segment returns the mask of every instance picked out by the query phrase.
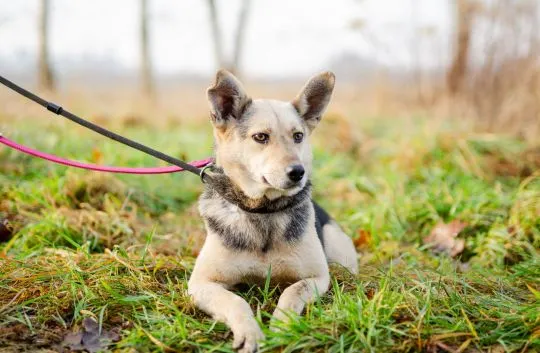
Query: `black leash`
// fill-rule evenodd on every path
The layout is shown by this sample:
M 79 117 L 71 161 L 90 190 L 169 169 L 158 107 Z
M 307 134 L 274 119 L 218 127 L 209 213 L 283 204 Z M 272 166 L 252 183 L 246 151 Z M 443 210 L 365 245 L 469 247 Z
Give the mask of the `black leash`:
M 165 154 L 156 150 L 146 146 L 101 127 L 79 117 L 64 109 L 55 103 L 49 102 L 19 86 L 0 75 L 0 83 L 47 109 L 51 112 L 64 117 L 97 133 L 147 154 L 171 164 L 182 168 L 192 173 L 200 176 L 203 183 L 209 175 L 204 172 L 207 167 L 200 169 L 183 161 Z

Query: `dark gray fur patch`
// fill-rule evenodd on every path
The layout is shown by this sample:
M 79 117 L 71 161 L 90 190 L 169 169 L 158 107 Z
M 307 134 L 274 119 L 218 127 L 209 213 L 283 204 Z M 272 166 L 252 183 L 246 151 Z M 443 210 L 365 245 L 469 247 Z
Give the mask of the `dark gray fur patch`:
M 224 223 L 217 218 L 210 215 L 204 216 L 209 229 L 218 235 L 227 248 L 237 251 L 260 251 L 264 253 L 272 249 L 274 241 L 281 238 L 288 242 L 294 242 L 301 238 L 305 232 L 308 221 L 311 202 L 307 201 L 288 210 L 273 214 L 254 214 L 246 213 L 245 224 L 241 227 L 232 226 Z M 283 230 L 282 221 L 283 216 L 289 219 L 287 226 Z
M 315 212 L 315 223 L 317 234 L 322 245 L 324 246 L 323 227 L 331 221 L 331 218 L 327 212 L 314 201 L 312 201 Z
M 300 205 L 295 208 L 294 212 L 292 212 L 290 221 L 286 228 L 285 232 L 284 237 L 287 241 L 294 241 L 300 238 L 305 232 L 306 227 L 308 222 L 309 214 L 309 210 L 310 204 L 307 202 Z
M 247 237 L 236 229 L 232 229 L 229 227 L 219 222 L 216 218 L 212 217 L 206 217 L 207 225 L 211 231 L 215 232 L 220 238 L 223 242 L 226 247 L 237 250 L 246 250 L 255 248 L 254 244 L 250 244 Z

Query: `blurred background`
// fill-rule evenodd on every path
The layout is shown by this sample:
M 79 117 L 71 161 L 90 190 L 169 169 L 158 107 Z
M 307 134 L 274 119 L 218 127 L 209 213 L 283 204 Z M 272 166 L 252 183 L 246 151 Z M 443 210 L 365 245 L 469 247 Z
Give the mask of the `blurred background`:
M 150 118 L 154 123 L 206 116 L 207 108 L 204 92 L 217 68 L 225 67 L 242 77 L 251 95 L 290 99 L 309 76 L 321 70 L 333 70 L 337 76 L 337 90 L 330 110 L 346 120 L 369 117 L 421 114 L 436 118 L 466 119 L 472 128 L 484 131 L 504 131 L 534 141 L 540 134 L 540 81 L 538 61 L 540 38 L 540 7 L 537 0 L 337 0 L 333 1 L 287 0 L 78 0 L 1 0 L 0 12 L 0 73 L 31 89 L 38 89 L 94 120 L 143 120 Z M 5 114 L 12 117 L 26 115 L 35 108 L 6 89 L 0 89 L 0 103 Z

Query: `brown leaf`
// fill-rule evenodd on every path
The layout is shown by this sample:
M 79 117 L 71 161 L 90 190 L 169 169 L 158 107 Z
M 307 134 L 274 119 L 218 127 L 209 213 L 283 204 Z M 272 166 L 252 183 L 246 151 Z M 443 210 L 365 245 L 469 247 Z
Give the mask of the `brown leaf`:
M 354 244 L 357 249 L 365 248 L 371 242 L 372 236 L 370 232 L 366 230 L 362 229 L 358 229 L 358 237 L 356 237 L 353 241 Z
M 459 255 L 464 250 L 465 244 L 465 240 L 457 238 L 459 234 L 467 225 L 466 223 L 456 220 L 455 220 L 447 224 L 443 223 L 439 223 L 434 227 L 429 235 L 423 239 L 425 244 L 430 245 L 432 250 L 437 253 L 445 253 L 453 257 Z
M 93 318 L 85 318 L 82 323 L 83 327 L 79 332 L 68 333 L 63 339 L 62 346 L 68 348 L 73 351 L 86 351 L 92 353 L 105 350 L 113 342 L 118 341 L 120 337 L 116 330 L 102 330 L 101 334 L 100 336 L 98 323 Z
M 92 150 L 91 157 L 91 161 L 94 163 L 99 164 L 103 164 L 104 158 L 104 156 L 100 149 L 99 149 L 96 147 L 95 146 Z

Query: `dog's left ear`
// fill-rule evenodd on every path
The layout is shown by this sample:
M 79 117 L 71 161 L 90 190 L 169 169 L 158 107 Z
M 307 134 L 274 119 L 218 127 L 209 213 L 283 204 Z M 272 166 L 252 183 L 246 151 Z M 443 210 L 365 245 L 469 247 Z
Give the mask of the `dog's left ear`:
M 305 121 L 311 131 L 314 129 L 320 120 L 331 98 L 335 82 L 335 75 L 331 72 L 325 72 L 311 78 L 292 102 L 292 104 L 298 113 Z
M 246 107 L 250 104 L 251 100 L 247 95 L 240 81 L 231 73 L 223 69 L 217 72 L 214 84 L 207 91 L 207 97 L 209 101 L 211 110 L 212 121 L 216 127 L 224 127 L 226 123 L 233 119 L 240 119 Z

